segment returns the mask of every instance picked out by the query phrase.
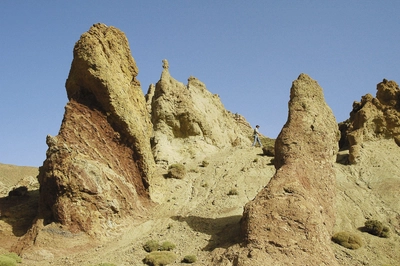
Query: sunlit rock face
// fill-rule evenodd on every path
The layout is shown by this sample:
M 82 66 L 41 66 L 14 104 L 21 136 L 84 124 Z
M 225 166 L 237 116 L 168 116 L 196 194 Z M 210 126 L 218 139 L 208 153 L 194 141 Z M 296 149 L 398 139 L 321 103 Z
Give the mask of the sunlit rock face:
M 393 139 L 400 147 L 400 92 L 398 84 L 394 81 L 389 81 L 385 79 L 377 85 L 376 99 L 371 94 L 367 94 L 361 98 L 361 102 L 353 102 L 353 109 L 348 120 L 340 124 L 342 133 L 341 146 L 349 149 L 349 163 L 356 164 L 359 162 L 360 154 L 360 150 L 364 141 L 383 139 Z
M 113 27 L 108 27 L 103 24 L 94 24 L 88 32 L 84 33 L 74 47 L 74 56 L 66 86 L 69 101 L 66 106 L 63 121 L 58 135 L 54 137 L 47 136 L 48 151 L 46 160 L 40 170 L 39 178 L 40 186 L 40 197 L 39 220 L 43 220 L 44 225 L 54 222 L 61 224 L 73 232 L 80 231 L 99 235 L 118 224 L 122 219 L 137 217 L 144 214 L 150 202 L 148 191 L 149 178 L 155 166 L 150 147 L 152 128 L 144 96 L 139 83 L 136 79 L 138 69 L 132 57 L 128 42 L 123 32 Z
M 219 96 L 208 91 L 204 83 L 194 77 L 189 77 L 187 85 L 174 79 L 169 72 L 169 65 L 167 60 L 163 60 L 163 68 L 160 80 L 155 85 L 149 87 L 148 93 L 146 94 L 147 104 L 150 111 L 154 130 L 153 147 L 153 152 L 155 159 L 158 164 L 169 164 L 179 162 L 184 158 L 191 157 L 203 157 L 222 148 L 245 146 L 251 146 L 250 138 L 252 131 L 251 127 L 245 119 L 238 114 L 234 114 L 226 110 L 221 101 Z
M 322 89 L 317 82 L 305 74 L 301 74 L 293 83 L 290 95 L 288 119 L 276 141 L 275 148 L 275 161 L 276 173 L 265 188 L 259 192 L 257 196 L 245 206 L 241 224 L 244 237 L 244 243 L 233 247 L 223 254 L 214 257 L 212 263 L 218 265 L 338 265 L 330 246 L 330 240 L 335 220 L 334 214 L 335 174 L 333 166 L 338 149 L 338 141 L 340 136 L 336 120 L 331 110 L 325 102 Z

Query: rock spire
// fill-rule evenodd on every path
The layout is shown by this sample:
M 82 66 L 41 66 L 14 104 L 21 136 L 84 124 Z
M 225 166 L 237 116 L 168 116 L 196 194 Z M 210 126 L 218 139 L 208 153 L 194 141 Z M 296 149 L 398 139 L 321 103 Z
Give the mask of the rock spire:
M 335 219 L 334 215 L 335 175 L 333 165 L 338 148 L 339 133 L 337 124 L 331 110 L 325 102 L 322 89 L 318 83 L 305 74 L 301 74 L 293 83 L 290 95 L 288 119 L 276 141 L 275 152 L 275 161 L 276 173 L 266 187 L 250 202 L 245 207 L 241 223 L 242 228 L 245 238 L 244 248 L 233 247 L 225 255 L 214 260 L 213 264 L 236 265 L 338 265 L 330 246 L 330 239 Z M 228 261 L 236 261 L 236 264 L 229 264 Z
M 88 32 L 84 33 L 74 47 L 74 56 L 66 86 L 69 101 L 65 108 L 64 118 L 58 135 L 54 137 L 47 136 L 48 147 L 46 160 L 40 170 L 39 178 L 40 186 L 40 206 L 38 219 L 44 225 L 54 222 L 61 224 L 73 232 L 82 231 L 92 234 L 101 235 L 105 230 L 109 230 L 126 218 L 136 217 L 144 213 L 150 202 L 148 191 L 149 177 L 154 170 L 155 165 L 151 152 L 149 139 L 152 133 L 150 118 L 147 111 L 145 99 L 139 83 L 136 78 L 138 70 L 129 48 L 128 42 L 123 32 L 113 27 L 108 27 L 103 24 L 94 24 Z

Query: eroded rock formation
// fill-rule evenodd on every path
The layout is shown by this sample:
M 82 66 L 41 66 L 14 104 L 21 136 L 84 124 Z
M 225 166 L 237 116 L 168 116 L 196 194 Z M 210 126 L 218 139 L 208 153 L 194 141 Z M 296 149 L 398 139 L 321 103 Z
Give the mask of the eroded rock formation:
M 361 98 L 361 102 L 354 102 L 352 111 L 349 119 L 341 124 L 342 137 L 341 146 L 349 148 L 349 162 L 352 164 L 356 164 L 359 160 L 360 150 L 364 141 L 375 140 L 381 138 L 393 138 L 400 147 L 400 92 L 398 84 L 394 81 L 389 81 L 385 79 L 377 85 L 376 99 L 371 94 L 367 94 Z
M 154 130 L 153 147 L 153 152 L 156 162 L 168 164 L 179 162 L 182 158 L 191 157 L 199 157 L 203 154 L 215 151 L 220 148 L 242 145 L 250 145 L 251 127 L 244 118 L 237 114 L 233 114 L 226 110 L 220 100 L 219 96 L 208 91 L 205 85 L 201 81 L 194 77 L 189 77 L 187 86 L 176 80 L 169 74 L 169 65 L 167 60 L 163 60 L 163 69 L 160 80 L 154 86 L 150 86 L 146 97 L 148 106 L 151 111 L 151 118 Z
M 245 236 L 243 246 L 234 246 L 221 256 L 216 256 L 212 263 L 218 265 L 338 265 L 330 246 L 330 238 L 335 220 L 334 215 L 335 175 L 333 165 L 338 148 L 339 133 L 337 124 L 330 108 L 326 105 L 321 87 L 307 75 L 302 74 L 293 83 L 290 96 L 288 119 L 276 141 L 275 152 L 275 161 L 276 173 L 266 187 L 250 202 L 245 207 L 241 223 L 242 230 Z
M 136 78 L 138 71 L 124 33 L 117 29 L 103 24 L 94 24 L 88 32 L 84 33 L 74 47 L 74 57 L 66 86 L 69 101 L 65 108 L 64 118 L 58 135 L 54 137 L 47 136 L 48 151 L 46 160 L 40 170 L 39 178 L 40 186 L 40 204 L 38 222 L 45 225 L 55 221 L 73 232 L 80 231 L 100 235 L 120 222 L 123 218 L 139 216 L 145 212 L 146 207 L 150 202 L 148 193 L 149 177 L 155 166 L 151 152 L 149 139 L 152 131 L 150 119 L 146 107 L 144 95 Z

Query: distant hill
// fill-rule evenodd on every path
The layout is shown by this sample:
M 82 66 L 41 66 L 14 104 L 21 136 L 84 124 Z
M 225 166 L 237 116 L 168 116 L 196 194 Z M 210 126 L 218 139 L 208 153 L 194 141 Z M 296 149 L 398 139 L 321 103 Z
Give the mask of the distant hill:
M 3 188 L 5 187 L 9 188 L 14 186 L 22 179 L 26 177 L 36 177 L 38 174 L 38 167 L 20 166 L 12 165 L 8 164 L 4 164 L 0 163 L 0 193 L 3 193 Z

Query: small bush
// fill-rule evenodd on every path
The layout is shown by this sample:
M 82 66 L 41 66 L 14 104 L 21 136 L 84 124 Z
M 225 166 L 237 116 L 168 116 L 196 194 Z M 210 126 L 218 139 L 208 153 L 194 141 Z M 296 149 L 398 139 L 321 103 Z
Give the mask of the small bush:
M 0 255 L 0 266 L 16 266 L 17 264 L 17 262 L 13 259 L 9 257 L 4 255 Z
M 18 264 L 16 263 L 21 263 L 22 261 L 22 259 L 15 253 L 8 253 L 0 255 L 0 266 L 14 266 Z
M 111 263 L 101 263 L 99 264 L 95 265 L 97 266 L 117 266 L 115 264 Z
M 389 228 L 381 223 L 380 221 L 376 220 L 367 220 L 365 223 L 365 225 L 366 231 L 370 233 L 371 234 L 381 237 L 385 237 L 385 238 L 389 237 Z
M 182 261 L 184 263 L 193 263 L 197 261 L 197 257 L 194 255 L 187 255 L 187 257 L 186 255 Z
M 180 164 L 173 164 L 169 166 L 169 168 L 167 176 L 170 178 L 182 179 L 184 178 L 186 174 L 186 170 L 184 165 Z
M 170 251 L 176 248 L 176 245 L 174 243 L 167 241 L 166 241 L 162 243 L 160 247 L 160 250 L 163 251 Z
M 176 259 L 176 255 L 173 253 L 169 251 L 154 251 L 147 255 L 143 261 L 146 264 L 154 266 L 160 266 L 167 265 L 173 263 Z
M 228 193 L 229 196 L 234 195 L 238 195 L 239 193 L 237 189 L 236 188 L 232 188 Z
M 209 164 L 209 162 L 205 160 L 202 161 L 202 166 L 205 167 L 207 167 Z
M 361 247 L 362 245 L 362 241 L 360 237 L 354 234 L 347 232 L 338 232 L 332 236 L 332 241 L 340 245 L 349 249 L 357 249 Z
M 143 246 L 144 250 L 148 252 L 158 251 L 160 247 L 159 243 L 157 241 L 153 240 L 150 240 L 146 242 Z
M 18 256 L 19 255 L 13 252 L 11 252 L 9 253 L 4 254 L 4 255 L 13 259 L 18 263 L 21 263 L 22 262 L 22 258 Z

